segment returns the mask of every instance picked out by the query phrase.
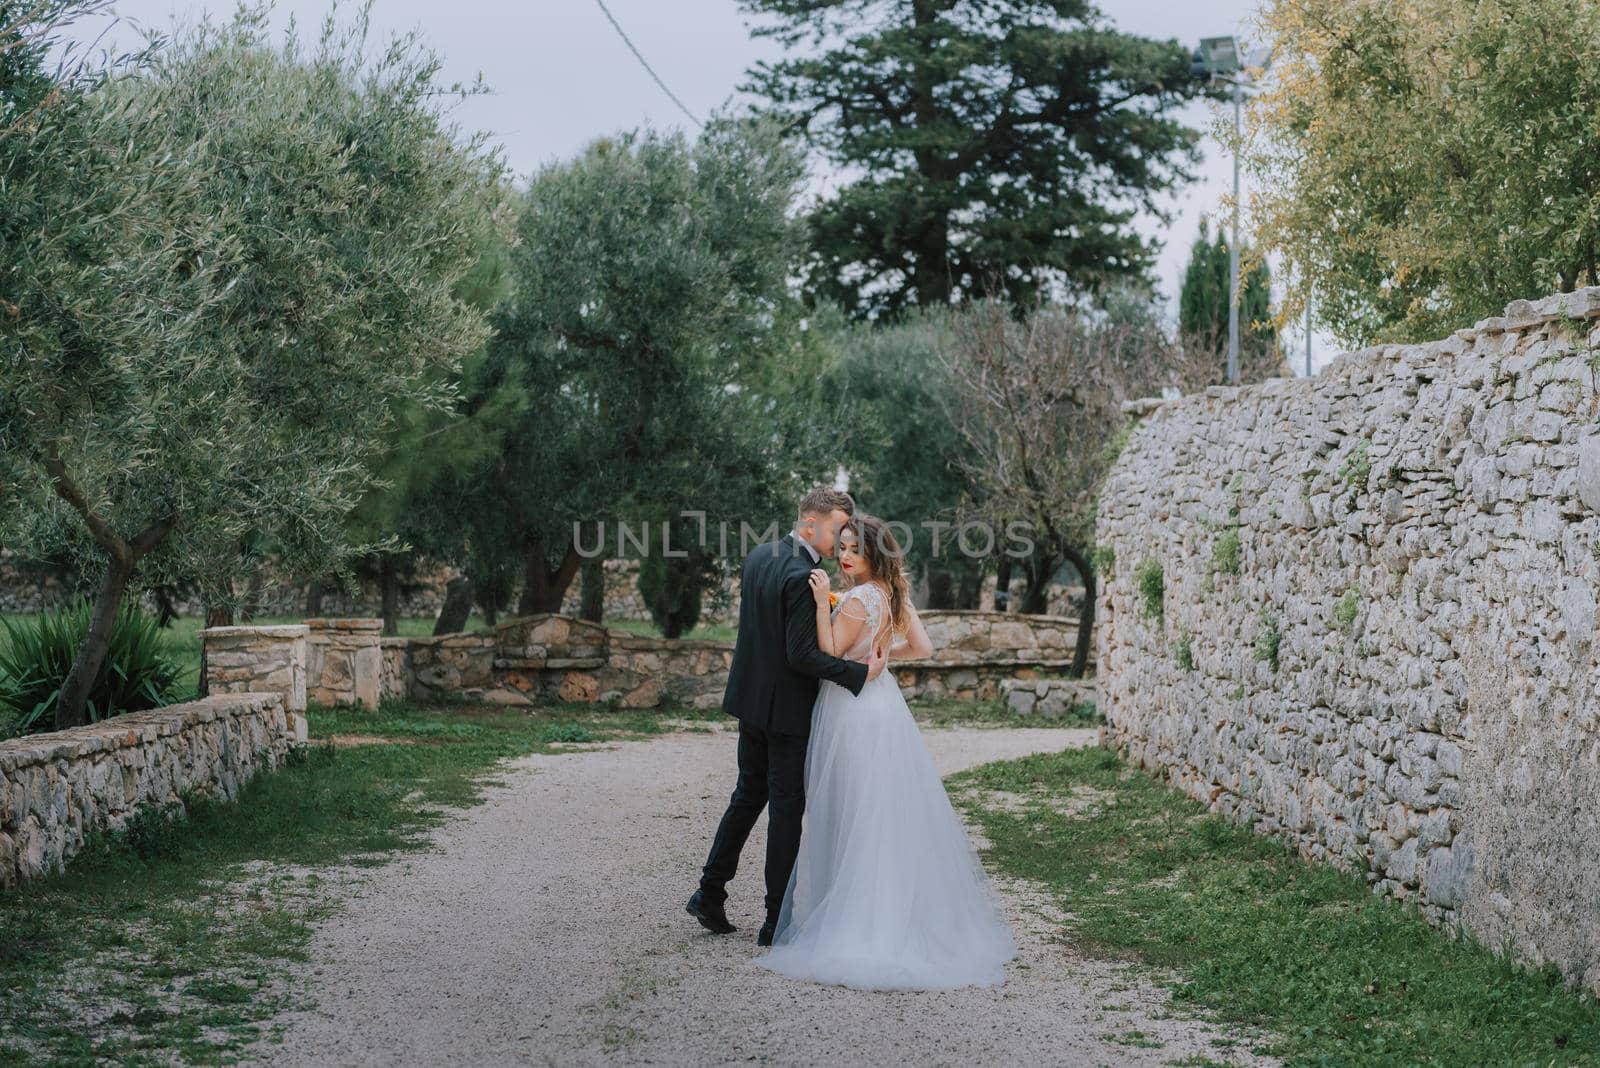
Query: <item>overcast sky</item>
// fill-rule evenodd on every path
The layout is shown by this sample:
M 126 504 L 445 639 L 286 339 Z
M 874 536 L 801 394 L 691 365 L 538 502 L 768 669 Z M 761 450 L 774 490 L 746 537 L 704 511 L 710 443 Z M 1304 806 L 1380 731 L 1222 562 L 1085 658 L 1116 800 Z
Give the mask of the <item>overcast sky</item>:
M 569 157 L 596 136 L 641 125 L 680 126 L 688 122 L 644 71 L 610 25 L 596 0 L 376 0 L 373 19 L 380 32 L 418 29 L 443 58 L 448 79 L 470 81 L 481 73 L 493 94 L 468 101 L 457 113 L 464 126 L 493 132 L 516 174 L 525 175 L 545 162 Z M 607 5 L 648 62 L 693 114 L 701 118 L 731 100 L 747 66 L 778 53 L 772 42 L 752 40 L 735 0 L 607 0 Z M 1164 243 L 1158 266 L 1158 284 L 1174 310 L 1179 279 L 1202 214 L 1214 213 L 1231 183 L 1231 162 L 1208 133 L 1215 118 L 1211 104 L 1194 104 L 1183 117 L 1208 132 L 1197 180 L 1172 198 L 1172 222 L 1143 218 L 1140 229 Z M 1203 37 L 1248 32 L 1259 0 L 1205 0 L 1193 4 L 1166 0 L 1101 0 L 1101 9 L 1120 30 L 1158 38 L 1174 38 L 1191 46 Z M 120 0 L 118 15 L 158 28 L 207 10 L 223 18 L 234 10 L 233 0 Z M 278 0 L 278 11 L 313 31 L 328 10 L 328 0 Z M 1294 365 L 1303 373 L 1304 337 L 1285 337 Z M 825 191 L 830 176 L 814 163 L 812 188 Z M 1319 337 L 1314 360 L 1319 367 L 1332 353 Z

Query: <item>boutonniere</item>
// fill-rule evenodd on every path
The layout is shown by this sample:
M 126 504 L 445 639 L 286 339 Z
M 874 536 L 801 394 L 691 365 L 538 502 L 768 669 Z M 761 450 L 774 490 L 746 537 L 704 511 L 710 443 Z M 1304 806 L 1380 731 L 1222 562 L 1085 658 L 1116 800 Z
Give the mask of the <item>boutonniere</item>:
M 837 608 L 840 599 L 837 593 L 830 591 L 828 597 L 828 601 L 830 609 Z

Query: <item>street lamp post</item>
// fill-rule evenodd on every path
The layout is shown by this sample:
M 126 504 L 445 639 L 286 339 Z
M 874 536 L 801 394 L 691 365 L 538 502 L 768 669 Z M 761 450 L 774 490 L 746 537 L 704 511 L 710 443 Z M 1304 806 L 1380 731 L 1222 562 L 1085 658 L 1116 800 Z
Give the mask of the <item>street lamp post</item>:
M 1312 335 L 1311 294 L 1308 286 L 1305 305 L 1304 326 L 1306 335 L 1305 342 L 1306 376 L 1310 377 L 1313 373 L 1312 360 Z
M 1242 58 L 1236 38 L 1230 37 L 1203 38 L 1193 57 L 1192 70 L 1195 76 L 1227 82 L 1232 88 L 1235 147 L 1242 134 L 1242 103 L 1244 87 L 1255 80 L 1250 71 L 1264 69 L 1270 58 L 1270 50 L 1262 49 L 1251 55 L 1247 64 Z M 1240 300 L 1239 267 L 1240 169 L 1239 152 L 1236 146 L 1233 153 L 1233 195 L 1229 257 L 1229 331 L 1226 375 L 1228 384 L 1239 382 L 1239 312 Z
M 1239 278 L 1240 161 L 1236 146 L 1233 154 L 1233 196 L 1231 230 L 1229 245 L 1230 287 L 1227 380 L 1230 385 L 1239 382 L 1239 307 L 1240 303 Z M 1241 130 L 1242 89 L 1236 76 L 1232 81 L 1233 110 L 1235 145 L 1237 146 Z

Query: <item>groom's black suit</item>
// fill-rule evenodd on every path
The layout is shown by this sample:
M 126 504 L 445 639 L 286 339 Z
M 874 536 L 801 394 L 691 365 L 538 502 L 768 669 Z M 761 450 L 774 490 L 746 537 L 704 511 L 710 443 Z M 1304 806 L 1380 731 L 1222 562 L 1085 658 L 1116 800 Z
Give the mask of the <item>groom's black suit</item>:
M 726 899 L 726 883 L 734 876 L 741 851 L 762 808 L 770 805 L 766 872 L 766 907 L 770 916 L 778 914 L 798 852 L 805 797 L 805 758 L 819 679 L 829 679 L 858 694 L 866 680 L 867 666 L 823 653 L 817 645 L 815 602 L 807 580 L 815 561 L 793 534 L 758 547 L 747 556 L 742 569 L 739 630 L 722 709 L 739 720 L 738 781 L 702 872 L 701 889 L 706 898 L 719 905 Z

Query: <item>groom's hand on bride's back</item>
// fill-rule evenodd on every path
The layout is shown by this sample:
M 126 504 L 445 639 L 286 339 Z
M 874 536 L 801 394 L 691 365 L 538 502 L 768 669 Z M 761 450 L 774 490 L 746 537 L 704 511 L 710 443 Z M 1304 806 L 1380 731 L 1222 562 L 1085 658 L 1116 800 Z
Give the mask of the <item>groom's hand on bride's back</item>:
M 875 645 L 871 648 L 867 665 L 867 680 L 870 681 L 876 678 L 884 669 L 887 659 L 880 645 Z

